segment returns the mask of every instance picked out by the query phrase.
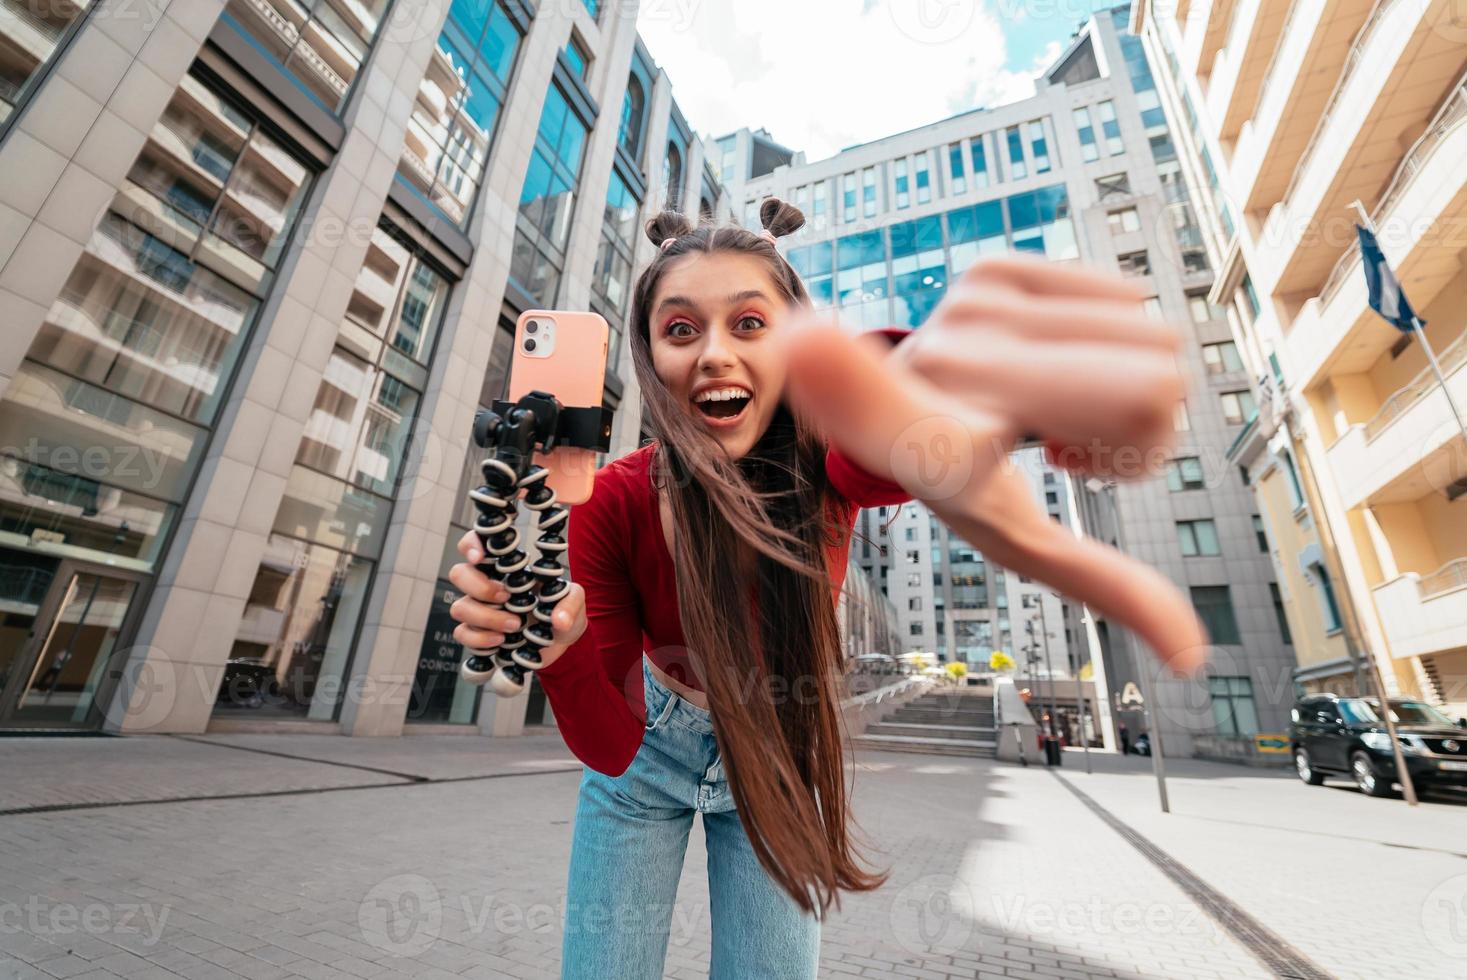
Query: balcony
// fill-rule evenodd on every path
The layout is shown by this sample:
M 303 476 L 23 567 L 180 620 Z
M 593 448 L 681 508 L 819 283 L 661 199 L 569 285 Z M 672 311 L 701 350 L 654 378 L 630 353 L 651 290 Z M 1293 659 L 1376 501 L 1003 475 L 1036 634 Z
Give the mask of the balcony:
M 1454 229 L 1467 219 L 1467 183 L 1462 178 L 1461 161 L 1467 158 L 1467 78 L 1463 77 L 1424 133 L 1404 155 L 1372 214 L 1386 255 L 1417 310 L 1424 310 L 1461 271 Z M 1305 302 L 1285 338 L 1299 390 L 1306 391 L 1319 385 L 1327 375 L 1363 373 L 1401 337 L 1398 332 L 1369 309 L 1367 291 L 1357 245 L 1351 245 L 1339 259 L 1317 296 Z
M 1178 14 L 1178 19 L 1183 25 L 1183 50 L 1182 65 L 1205 82 L 1212 73 L 1215 58 L 1225 43 L 1229 27 L 1233 20 L 1233 11 L 1239 0 L 1211 0 L 1190 5 L 1196 8 L 1188 11 L 1184 21 Z
M 1234 143 L 1258 100 L 1265 72 L 1279 43 L 1285 23 L 1293 11 L 1313 4 L 1302 1 L 1291 4 L 1274 0 L 1237 0 L 1225 48 L 1217 56 L 1207 90 L 1207 99 L 1211 118 L 1219 123 L 1219 138 L 1225 144 Z
M 1434 373 L 1428 368 L 1384 401 L 1379 411 L 1368 422 L 1352 424 L 1326 452 L 1346 509 L 1363 506 L 1413 502 L 1465 476 L 1461 460 L 1467 457 L 1467 447 Z M 1467 405 L 1467 333 L 1437 355 L 1449 389 L 1458 406 Z
M 1427 576 L 1407 573 L 1374 588 L 1375 603 L 1394 658 L 1419 657 L 1467 647 L 1467 557 L 1449 562 Z
M 1346 209 L 1355 199 L 1375 207 L 1401 159 L 1402 149 L 1424 132 L 1467 66 L 1467 50 L 1448 27 L 1452 13 L 1450 0 L 1381 0 L 1358 36 L 1334 90 L 1282 200 L 1270 210 L 1261 233 L 1256 261 L 1249 263 L 1261 293 L 1310 296 L 1321 288 L 1352 239 L 1353 226 Z
M 1265 211 L 1281 200 L 1327 104 L 1362 25 L 1375 4 L 1375 0 L 1294 0 L 1267 68 L 1263 70 L 1251 116 L 1239 129 L 1229 172 L 1238 203 L 1246 212 Z

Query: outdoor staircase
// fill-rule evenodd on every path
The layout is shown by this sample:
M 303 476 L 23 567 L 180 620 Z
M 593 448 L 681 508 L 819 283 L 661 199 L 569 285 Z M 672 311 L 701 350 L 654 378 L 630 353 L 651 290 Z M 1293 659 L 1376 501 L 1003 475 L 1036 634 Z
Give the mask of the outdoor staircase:
M 869 725 L 864 733 L 855 737 L 852 743 L 863 749 L 992 758 L 996 755 L 996 729 L 991 688 L 958 688 L 935 689 L 898 707 L 879 722 Z

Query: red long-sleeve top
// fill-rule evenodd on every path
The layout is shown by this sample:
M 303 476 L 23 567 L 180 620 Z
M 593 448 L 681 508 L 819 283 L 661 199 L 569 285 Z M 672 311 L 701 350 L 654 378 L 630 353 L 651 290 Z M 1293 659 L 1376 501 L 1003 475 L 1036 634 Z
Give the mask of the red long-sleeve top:
M 663 534 L 652 467 L 656 446 L 652 443 L 598 469 L 590 499 L 571 508 L 567 534 L 570 578 L 584 588 L 588 628 L 555 662 L 537 672 L 566 745 L 588 767 L 614 777 L 624 772 L 639 750 L 646 724 L 645 694 L 641 662 L 643 653 L 670 677 L 697 691 L 702 687 L 690 665 L 678 609 L 675 567 Z M 912 497 L 898 484 L 875 477 L 832 446 L 824 460 L 831 488 L 832 523 L 845 530 L 826 553 L 834 603 L 844 583 L 850 535 L 858 508 L 902 504 Z M 881 331 L 895 341 L 904 331 Z

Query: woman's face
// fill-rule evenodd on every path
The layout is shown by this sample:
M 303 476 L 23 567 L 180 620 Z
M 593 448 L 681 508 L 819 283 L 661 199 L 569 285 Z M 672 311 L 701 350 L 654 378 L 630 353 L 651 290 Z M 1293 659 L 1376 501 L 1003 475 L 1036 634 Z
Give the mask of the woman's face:
M 770 335 L 789 309 L 770 277 L 766 261 L 743 253 L 721 251 L 710 254 L 691 254 L 674 261 L 664 274 L 649 307 L 649 345 L 655 372 L 674 399 L 719 442 L 731 460 L 747 454 L 767 430 L 784 388 L 785 363 Z

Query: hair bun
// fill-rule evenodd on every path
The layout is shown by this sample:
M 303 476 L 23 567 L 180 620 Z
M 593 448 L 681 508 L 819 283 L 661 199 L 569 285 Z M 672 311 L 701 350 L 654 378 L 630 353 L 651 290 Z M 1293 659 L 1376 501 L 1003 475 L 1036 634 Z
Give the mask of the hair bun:
M 667 209 L 648 219 L 644 227 L 645 234 L 652 243 L 660 247 L 663 241 L 669 238 L 676 238 L 693 231 L 695 227 L 684 214 L 675 210 Z
M 762 227 L 776 237 L 781 237 L 794 233 L 805 225 L 805 216 L 799 208 L 778 198 L 770 197 L 761 202 L 760 217 Z

